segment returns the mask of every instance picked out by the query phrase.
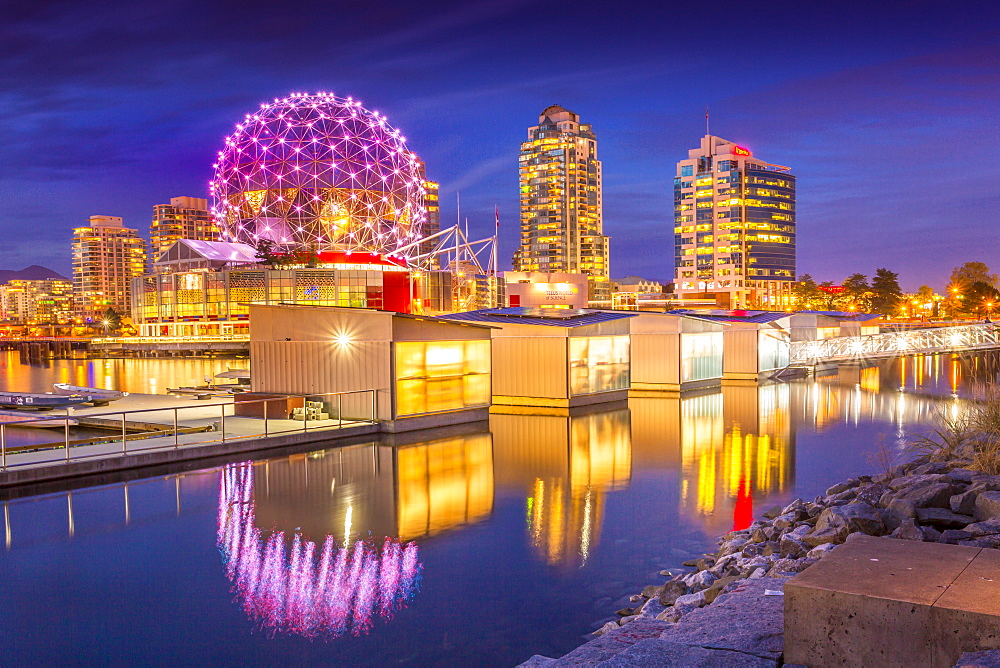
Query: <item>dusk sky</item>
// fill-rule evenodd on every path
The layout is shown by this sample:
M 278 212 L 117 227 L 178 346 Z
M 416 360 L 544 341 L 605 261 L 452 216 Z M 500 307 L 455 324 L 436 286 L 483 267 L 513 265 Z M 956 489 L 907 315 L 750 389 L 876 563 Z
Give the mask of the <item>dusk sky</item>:
M 563 104 L 594 126 L 604 170 L 604 232 L 610 236 L 612 276 L 672 277 L 672 182 L 674 166 L 705 132 L 705 105 L 711 108 L 711 132 L 747 147 L 762 159 L 791 167 L 798 178 L 798 272 L 838 282 L 854 271 L 870 275 L 881 265 L 898 272 L 905 290 L 927 283 L 941 290 L 952 267 L 973 259 L 1000 270 L 1000 2 L 562 2 L 482 2 L 292 1 L 28 2 L 3 2 L 0 47 L 0 270 L 38 263 L 69 275 L 71 231 L 94 214 L 119 215 L 146 237 L 153 206 L 179 195 L 206 197 L 213 157 L 235 122 L 263 102 L 290 92 L 323 90 L 360 99 L 402 130 L 441 187 L 443 226 L 454 222 L 456 190 L 474 233 L 492 234 L 494 204 L 501 213 L 501 266 L 508 266 L 517 238 L 517 148 L 546 105 Z

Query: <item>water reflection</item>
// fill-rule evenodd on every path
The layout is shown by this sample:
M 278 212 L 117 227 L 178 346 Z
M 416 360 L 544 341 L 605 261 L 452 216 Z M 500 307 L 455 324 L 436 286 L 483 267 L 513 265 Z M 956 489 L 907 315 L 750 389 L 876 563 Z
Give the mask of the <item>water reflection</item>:
M 335 637 L 349 631 L 358 636 L 371 628 L 373 614 L 388 619 L 415 593 L 420 569 L 417 545 L 385 537 L 380 550 L 375 543 L 363 540 L 350 541 L 350 528 L 343 540 L 328 534 L 320 545 L 295 533 L 287 551 L 285 531 L 266 533 L 257 528 L 254 495 L 254 467 L 249 464 L 235 464 L 225 467 L 221 479 L 218 525 L 218 544 L 225 560 L 227 576 L 233 581 L 246 613 L 271 631 L 311 637 Z
M 490 415 L 490 426 L 494 439 L 498 486 L 525 492 L 525 510 L 527 535 L 534 552 L 548 564 L 585 565 L 598 543 L 603 522 L 606 496 L 609 492 L 627 487 L 631 476 L 631 439 L 629 410 L 618 410 L 567 417 L 524 415 Z
M 216 374 L 231 368 L 248 368 L 248 359 L 179 358 L 157 359 L 60 359 L 37 361 L 30 364 L 22 363 L 18 351 L 0 351 L 0 390 L 32 392 L 52 391 L 52 383 L 66 383 L 74 385 L 150 394 L 164 394 L 168 388 L 201 384 Z

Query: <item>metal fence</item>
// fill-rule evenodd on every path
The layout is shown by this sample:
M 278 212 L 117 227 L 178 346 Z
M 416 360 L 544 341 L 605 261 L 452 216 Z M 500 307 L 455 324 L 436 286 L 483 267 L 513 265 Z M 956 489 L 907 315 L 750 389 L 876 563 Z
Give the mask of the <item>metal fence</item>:
M 812 364 L 830 361 L 840 361 L 925 353 L 933 353 L 995 348 L 1000 347 L 1000 328 L 991 322 L 971 325 L 893 332 L 853 337 L 841 337 L 814 341 L 792 342 L 790 349 L 790 364 Z
M 97 413 L 38 417 L 17 421 L 0 423 L 0 471 L 12 468 L 205 445 L 229 441 L 333 429 L 377 422 L 376 390 L 362 390 L 346 392 L 288 395 L 263 399 Z M 10 429 L 26 432 L 25 426 L 42 431 L 44 422 L 61 434 L 61 439 L 47 442 L 10 444 Z M 107 430 L 108 435 L 73 438 L 70 427 L 77 426 Z M 33 456 L 12 461 L 17 455 L 27 453 Z M 55 458 L 47 458 L 39 453 L 58 453 Z

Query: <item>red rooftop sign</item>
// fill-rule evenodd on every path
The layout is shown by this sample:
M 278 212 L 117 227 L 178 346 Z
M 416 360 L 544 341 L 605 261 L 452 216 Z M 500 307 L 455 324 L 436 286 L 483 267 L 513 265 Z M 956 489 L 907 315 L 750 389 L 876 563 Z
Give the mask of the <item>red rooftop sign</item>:
M 732 152 L 734 155 L 749 156 L 752 154 L 748 149 L 738 146 L 733 145 Z

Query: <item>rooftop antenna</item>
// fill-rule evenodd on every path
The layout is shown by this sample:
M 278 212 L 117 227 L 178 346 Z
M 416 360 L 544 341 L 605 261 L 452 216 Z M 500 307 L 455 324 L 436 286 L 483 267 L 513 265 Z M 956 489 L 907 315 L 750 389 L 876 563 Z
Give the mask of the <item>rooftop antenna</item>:
M 709 108 L 707 104 L 706 106 L 705 116 L 706 126 L 706 135 L 710 135 L 709 126 Z

